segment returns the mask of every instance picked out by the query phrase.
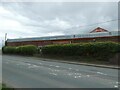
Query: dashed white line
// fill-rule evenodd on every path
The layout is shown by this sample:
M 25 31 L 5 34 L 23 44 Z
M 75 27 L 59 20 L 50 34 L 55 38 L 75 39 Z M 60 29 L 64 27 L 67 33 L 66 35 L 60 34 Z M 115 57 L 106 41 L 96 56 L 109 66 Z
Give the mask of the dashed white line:
M 32 65 L 28 63 L 27 65 Z
M 116 85 L 113 86 L 116 88 L 118 88 L 118 86 Z
M 68 73 L 68 75 L 73 75 L 70 73 Z
M 38 63 L 41 64 L 43 63 Z
M 88 77 L 90 77 L 90 75 L 85 75 Z
M 81 73 L 75 73 L 75 75 L 81 75 Z
M 32 66 L 36 68 L 36 67 L 40 67 L 39 66 L 35 65 Z
M 56 76 L 58 75 L 55 73 L 49 73 Z
M 54 65 L 49 65 L 52 66 Z
M 55 70 L 53 71 L 59 72 L 61 70 Z
M 57 67 L 61 67 L 59 66 L 54 66 Z
M 81 78 L 81 76 L 74 76 L 74 78 Z
M 101 72 L 97 72 L 97 74 L 106 75 L 108 74 L 106 74 Z

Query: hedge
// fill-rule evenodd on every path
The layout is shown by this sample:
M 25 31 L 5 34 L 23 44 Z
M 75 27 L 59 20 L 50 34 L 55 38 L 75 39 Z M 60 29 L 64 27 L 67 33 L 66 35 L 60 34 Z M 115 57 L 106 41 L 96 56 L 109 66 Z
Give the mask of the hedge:
M 10 46 L 6 46 L 2 48 L 2 52 L 6 54 L 14 54 L 27 55 L 32 55 L 36 53 L 37 49 L 37 47 L 33 45 L 27 45 L 23 46 L 14 47 Z
M 15 47 L 7 46 L 9 47 L 3 47 L 2 50 L 3 53 L 10 54 L 8 53 L 14 54 L 15 52 Z
M 59 45 L 61 44 L 55 45 L 48 45 L 41 48 L 42 50 L 42 54 L 45 55 L 52 55 L 67 56 L 89 56 L 100 58 L 98 59 L 102 60 L 100 59 L 105 60 L 103 59 L 107 60 L 115 54 L 118 53 L 120 53 L 120 43 L 110 42 L 90 42 L 92 43 L 87 43 L 71 44 L 65 44 Z M 2 52 L 6 54 L 13 54 L 28 55 L 32 55 L 38 52 L 39 51 L 37 47 L 33 45 L 24 45 L 26 46 L 21 46 L 15 47 L 7 46 L 2 48 Z
M 86 43 L 72 44 L 56 45 L 52 45 L 44 46 L 42 49 L 42 54 L 45 55 L 54 55 L 69 56 L 88 56 L 97 57 L 101 59 L 107 59 L 116 53 L 119 53 L 120 51 L 120 45 L 119 43 L 111 42 L 93 42 L 91 43 Z

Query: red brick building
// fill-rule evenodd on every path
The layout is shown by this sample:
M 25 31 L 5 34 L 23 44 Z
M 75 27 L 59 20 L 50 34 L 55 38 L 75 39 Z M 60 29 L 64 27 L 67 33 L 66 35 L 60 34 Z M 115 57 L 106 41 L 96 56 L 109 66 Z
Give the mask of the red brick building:
M 91 33 L 102 32 L 107 32 L 109 31 L 102 28 L 98 27 L 97 28 L 90 32 Z
M 42 37 L 32 38 L 28 38 L 12 39 L 7 39 L 7 45 L 10 46 L 17 46 L 26 45 L 30 45 L 43 46 L 53 44 L 61 44 L 76 43 L 87 42 L 102 41 L 111 41 L 118 42 L 119 37 L 120 39 L 120 33 L 119 35 L 118 31 L 107 32 L 109 31 L 104 29 L 103 29 L 99 27 L 95 29 L 94 30 L 87 34 L 82 34 L 70 35 L 56 36 Z

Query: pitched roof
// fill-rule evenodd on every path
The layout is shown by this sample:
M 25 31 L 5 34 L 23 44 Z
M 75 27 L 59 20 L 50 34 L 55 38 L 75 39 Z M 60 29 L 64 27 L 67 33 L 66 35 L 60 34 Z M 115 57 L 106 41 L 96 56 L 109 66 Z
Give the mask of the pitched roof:
M 100 27 L 97 27 L 97 28 L 90 32 L 91 33 L 102 32 L 107 32 L 109 31 Z

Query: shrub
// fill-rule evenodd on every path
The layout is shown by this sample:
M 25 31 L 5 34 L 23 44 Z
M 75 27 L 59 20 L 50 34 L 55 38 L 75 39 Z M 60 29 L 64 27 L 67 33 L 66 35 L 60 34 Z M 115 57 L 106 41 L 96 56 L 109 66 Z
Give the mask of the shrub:
M 113 42 L 91 42 L 93 43 L 88 43 L 72 44 L 56 45 L 51 45 L 45 46 L 42 48 L 42 52 L 45 56 L 45 54 L 54 55 L 70 56 L 87 56 L 98 57 L 100 59 L 104 60 L 104 59 L 108 60 L 108 58 L 112 55 L 116 53 L 119 53 L 120 51 L 120 44 Z
M 16 47 L 6 46 L 8 47 L 3 47 L 2 52 L 8 54 L 15 54 Z
M 20 49 L 20 54 L 27 55 L 32 55 L 36 53 L 37 51 L 37 47 L 33 45 L 25 45 L 27 46 L 22 46 L 18 49 Z
M 3 53 L 10 54 L 15 54 L 28 55 L 32 55 L 36 53 L 37 51 L 37 47 L 33 45 L 24 45 L 26 46 L 21 46 L 15 47 L 7 46 L 2 48 Z

